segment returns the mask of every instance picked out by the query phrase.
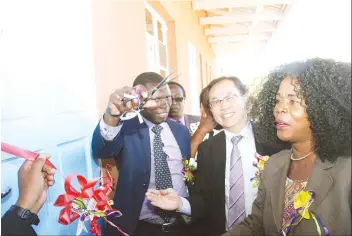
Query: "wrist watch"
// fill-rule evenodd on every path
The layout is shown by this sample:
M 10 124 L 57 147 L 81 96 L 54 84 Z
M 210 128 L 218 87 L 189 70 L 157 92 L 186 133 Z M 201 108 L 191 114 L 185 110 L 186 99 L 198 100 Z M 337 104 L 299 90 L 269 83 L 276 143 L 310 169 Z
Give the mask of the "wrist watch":
M 31 225 L 34 224 L 34 225 L 38 225 L 40 221 L 37 214 L 33 213 L 29 210 L 24 208 L 22 208 L 16 205 L 12 205 L 9 210 L 10 212 L 14 212 L 15 213 L 22 219 Z

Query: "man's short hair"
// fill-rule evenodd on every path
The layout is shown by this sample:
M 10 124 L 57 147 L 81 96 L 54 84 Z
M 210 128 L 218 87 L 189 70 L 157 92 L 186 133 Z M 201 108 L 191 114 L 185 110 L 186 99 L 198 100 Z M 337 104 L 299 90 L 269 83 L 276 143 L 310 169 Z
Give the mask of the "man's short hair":
M 186 93 L 184 87 L 180 84 L 176 82 L 172 81 L 167 84 L 169 85 L 175 85 L 179 87 L 179 89 L 180 87 L 183 93 L 184 97 L 186 97 Z
M 225 80 L 232 81 L 235 85 L 241 94 L 241 95 L 245 95 L 248 91 L 248 89 L 246 85 L 238 78 L 234 76 L 225 76 L 221 77 L 211 81 L 207 87 L 209 92 L 213 86 L 218 83 Z
M 159 74 L 155 72 L 146 72 L 142 73 L 136 77 L 133 83 L 133 87 L 138 86 L 136 85 L 141 85 L 146 86 L 147 83 L 160 83 L 164 78 Z

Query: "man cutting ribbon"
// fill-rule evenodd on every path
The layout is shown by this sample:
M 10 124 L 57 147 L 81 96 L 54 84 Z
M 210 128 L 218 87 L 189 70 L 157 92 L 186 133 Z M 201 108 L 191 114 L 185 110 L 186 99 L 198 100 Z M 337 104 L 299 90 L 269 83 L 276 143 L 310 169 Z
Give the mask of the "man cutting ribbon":
M 137 97 L 126 101 L 124 94 L 137 95 L 136 86 L 143 85 L 147 91 L 153 91 L 164 79 L 158 74 L 151 71 L 138 75 L 133 84 L 134 88 L 126 87 L 117 90 L 111 95 L 104 115 L 94 131 L 92 143 L 93 158 L 107 158 L 114 157 L 119 167 L 119 177 L 115 195 L 113 207 L 124 213 L 121 217 L 109 219 L 117 226 L 123 228 L 126 233 L 136 236 L 155 235 L 181 235 L 187 235 L 186 226 L 179 214 L 175 211 L 165 211 L 152 206 L 145 196 L 148 189 L 163 189 L 172 188 L 176 190 L 179 196 L 188 197 L 187 187 L 183 179 L 183 165 L 182 161 L 190 157 L 190 136 L 186 127 L 173 121 L 167 120 L 171 102 L 171 94 L 168 86 L 162 86 L 151 94 L 142 94 L 142 99 L 148 98 L 140 113 L 143 120 L 142 124 L 136 116 L 131 119 L 125 119 L 121 117 L 127 111 L 138 110 L 141 102 Z M 107 224 L 104 234 L 109 235 L 117 232 Z

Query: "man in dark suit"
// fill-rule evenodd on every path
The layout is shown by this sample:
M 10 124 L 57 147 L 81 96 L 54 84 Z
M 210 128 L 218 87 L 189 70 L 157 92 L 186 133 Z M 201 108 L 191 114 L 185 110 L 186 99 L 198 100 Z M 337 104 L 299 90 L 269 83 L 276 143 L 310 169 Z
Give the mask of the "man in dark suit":
M 4 215 L 1 220 L 1 235 L 37 235 L 32 226 L 32 224 L 38 225 L 39 221 L 37 214 L 45 202 L 48 188 L 54 184 L 54 178 L 55 170 L 49 166 L 45 164 L 45 160 L 50 157 L 47 155 L 41 154 L 36 161 L 25 161 L 19 170 L 18 174 L 19 186 L 19 197 L 17 203 L 10 208 Z
M 257 188 L 254 188 L 250 179 L 255 176 L 256 169 L 252 164 L 255 159 L 256 153 L 263 155 L 270 155 L 280 151 L 262 145 L 256 142 L 253 133 L 253 125 L 247 116 L 247 104 L 248 96 L 247 89 L 237 77 L 222 77 L 211 82 L 208 86 L 209 91 L 208 96 L 210 110 L 215 121 L 223 127 L 225 130 L 199 145 L 197 162 L 198 166 L 195 183 L 191 196 L 185 201 L 172 201 L 171 196 L 176 195 L 172 190 L 167 193 L 161 191 L 157 197 L 148 194 L 148 198 L 156 205 L 170 210 L 176 208 L 181 212 L 191 215 L 192 221 L 195 225 L 194 231 L 194 235 L 207 235 L 211 236 L 220 235 L 237 225 L 243 220 L 245 216 L 251 213 L 251 207 L 257 193 Z
M 133 84 L 134 88 L 125 87 L 114 92 L 110 97 L 106 112 L 94 131 L 92 143 L 93 158 L 105 158 L 114 157 L 119 169 L 119 174 L 113 207 L 120 210 L 123 215 L 117 218 L 109 218 L 114 224 L 130 235 L 139 236 L 156 235 L 185 235 L 186 224 L 180 214 L 175 211 L 165 211 L 155 207 L 146 199 L 145 194 L 148 189 L 164 189 L 173 188 L 181 197 L 188 197 L 188 191 L 184 179 L 182 161 L 190 158 L 190 136 L 186 127 L 173 121 L 167 120 L 171 102 L 171 95 L 169 87 L 165 86 L 155 92 L 145 105 L 142 113 L 142 121 L 137 117 L 127 120 L 121 120 L 120 117 L 127 111 L 138 106 L 138 100 L 134 99 L 125 104 L 122 100 L 126 94 L 135 95 L 138 85 L 143 85 L 148 92 L 164 79 L 158 73 L 149 72 L 138 75 Z M 103 234 L 110 235 L 118 235 L 117 230 L 108 224 Z M 149 96 L 143 93 L 144 97 Z
M 184 114 L 184 102 L 186 98 L 186 94 L 185 90 L 182 85 L 176 82 L 170 82 L 169 85 L 171 91 L 172 101 L 169 114 L 169 119 L 173 120 L 186 126 L 187 128 L 190 132 L 192 135 L 191 124 L 195 124 L 200 121 L 200 116 L 190 115 Z

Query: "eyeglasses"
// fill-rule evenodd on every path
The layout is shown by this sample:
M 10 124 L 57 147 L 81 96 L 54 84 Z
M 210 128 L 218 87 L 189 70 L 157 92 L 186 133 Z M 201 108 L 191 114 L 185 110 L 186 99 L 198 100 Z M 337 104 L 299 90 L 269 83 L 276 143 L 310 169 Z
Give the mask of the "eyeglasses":
M 180 102 L 184 101 L 185 97 L 172 97 L 172 101 L 175 101 L 177 103 L 182 103 Z
M 238 95 L 236 94 L 232 94 L 227 96 L 222 99 L 215 100 L 209 103 L 210 108 L 214 109 L 219 108 L 221 104 L 225 101 L 229 103 L 235 103 L 237 101 Z
M 167 97 L 159 98 L 152 98 L 149 100 L 155 101 L 158 106 L 164 105 L 165 102 L 169 104 L 171 104 L 172 98 L 171 100 L 171 96 L 165 96 Z

